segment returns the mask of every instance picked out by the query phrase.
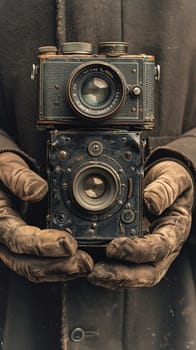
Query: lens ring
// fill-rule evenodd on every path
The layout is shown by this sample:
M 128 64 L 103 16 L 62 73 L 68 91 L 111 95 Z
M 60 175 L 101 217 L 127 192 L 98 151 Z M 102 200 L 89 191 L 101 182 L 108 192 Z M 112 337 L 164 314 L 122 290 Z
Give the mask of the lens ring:
M 72 194 L 75 201 L 81 208 L 90 212 L 99 212 L 110 209 L 112 205 L 114 205 L 117 196 L 119 192 L 119 178 L 117 172 L 111 167 L 107 164 L 101 163 L 95 164 L 88 164 L 78 169 L 73 179 L 72 186 Z
M 92 120 L 101 120 L 109 118 L 116 114 L 123 102 L 125 97 L 125 80 L 123 76 L 116 66 L 100 61 L 89 62 L 82 64 L 73 71 L 69 79 L 67 87 L 67 99 L 72 109 L 82 117 Z

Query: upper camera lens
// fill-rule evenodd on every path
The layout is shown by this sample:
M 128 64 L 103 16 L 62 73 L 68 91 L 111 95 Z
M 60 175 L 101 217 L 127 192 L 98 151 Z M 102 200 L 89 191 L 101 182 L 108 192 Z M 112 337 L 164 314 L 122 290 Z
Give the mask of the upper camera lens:
M 125 97 L 125 81 L 123 76 L 115 66 L 107 63 L 97 61 L 99 62 L 90 62 L 82 64 L 73 71 L 68 82 L 67 91 L 67 96 L 71 107 L 81 116 L 93 120 L 100 120 L 111 117 L 118 111 L 122 104 Z

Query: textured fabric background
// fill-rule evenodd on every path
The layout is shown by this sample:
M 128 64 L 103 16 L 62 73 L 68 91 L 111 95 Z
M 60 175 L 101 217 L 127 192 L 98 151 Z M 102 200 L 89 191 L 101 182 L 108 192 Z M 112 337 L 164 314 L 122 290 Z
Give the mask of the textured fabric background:
M 155 54 L 157 61 L 161 66 L 161 80 L 157 88 L 157 124 L 156 129 L 149 139 L 152 146 L 164 144 L 177 138 L 184 132 L 196 127 L 195 110 L 195 92 L 196 87 L 195 58 L 196 51 L 195 32 L 196 1 L 191 0 L 65 0 L 66 39 L 74 41 L 91 41 L 96 51 L 96 42 L 111 40 L 117 41 L 124 40 L 129 42 L 129 53 L 140 53 Z M 146 349 L 183 350 L 187 349 L 196 350 L 196 318 L 195 279 L 194 268 L 196 264 L 194 249 L 188 244 L 161 283 L 156 288 L 114 292 L 92 287 L 84 281 L 76 281 L 68 285 L 67 292 L 68 311 L 67 318 L 68 324 L 63 327 L 68 336 L 75 327 L 96 331 L 98 335 L 78 343 L 69 342 L 68 350 L 141 350 Z M 45 148 L 47 132 L 37 131 L 35 127 L 36 111 L 36 84 L 30 80 L 32 63 L 36 63 L 37 47 L 55 44 L 55 0 L 0 0 L 0 71 L 1 97 L 0 127 L 7 131 L 22 149 L 36 159 L 42 171 L 45 167 Z M 0 276 L 0 316 L 0 349 L 7 350 L 55 350 L 60 349 L 60 285 L 34 285 L 11 273 L 11 281 L 7 280 L 8 270 L 2 266 Z M 193 129 L 191 143 L 183 138 L 183 151 L 187 149 L 191 159 L 195 162 L 196 137 Z M 9 283 L 9 294 L 5 291 Z M 8 299 L 6 304 L 6 294 Z

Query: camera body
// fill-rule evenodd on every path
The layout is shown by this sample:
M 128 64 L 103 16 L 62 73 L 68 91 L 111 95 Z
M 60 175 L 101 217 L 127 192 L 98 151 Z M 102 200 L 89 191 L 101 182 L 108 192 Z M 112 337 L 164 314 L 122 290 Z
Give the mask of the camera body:
M 49 183 L 49 226 L 58 229 L 63 229 L 70 228 L 73 235 L 78 241 L 80 245 L 87 244 L 103 243 L 112 239 L 115 237 L 126 236 L 136 237 L 141 235 L 142 191 L 142 186 L 143 172 L 142 163 L 143 145 L 140 139 L 140 133 L 127 133 L 126 131 L 114 130 L 73 130 L 61 131 L 55 130 L 50 132 L 51 138 L 48 145 Z
M 107 43 L 103 43 L 100 47 L 101 54 L 97 55 L 81 53 L 72 54 L 64 49 L 64 54 L 58 54 L 51 52 L 45 52 L 40 55 L 39 76 L 39 116 L 38 123 L 41 125 L 63 125 L 69 127 L 73 126 L 80 127 L 92 127 L 92 123 L 98 127 L 103 128 L 107 126 L 113 127 L 128 128 L 129 130 L 148 129 L 153 129 L 155 124 L 154 105 L 155 57 L 150 55 L 129 55 L 125 53 L 109 55 L 110 51 L 102 54 L 103 46 L 106 47 Z
M 39 49 L 39 66 L 35 68 L 39 73 L 39 116 L 36 125 L 51 129 L 48 144 L 48 163 L 49 203 L 47 221 L 49 227 L 59 229 L 70 229 L 73 235 L 81 245 L 91 246 L 104 244 L 115 237 L 124 236 L 136 237 L 142 235 L 142 189 L 144 146 L 142 138 L 142 130 L 152 130 L 155 124 L 154 105 L 154 82 L 158 77 L 158 70 L 155 64 L 155 56 L 147 55 L 127 55 L 127 43 L 99 43 L 99 54 L 93 54 L 91 44 L 85 43 L 66 43 L 62 45 L 61 52 L 57 53 L 56 47 L 43 47 Z

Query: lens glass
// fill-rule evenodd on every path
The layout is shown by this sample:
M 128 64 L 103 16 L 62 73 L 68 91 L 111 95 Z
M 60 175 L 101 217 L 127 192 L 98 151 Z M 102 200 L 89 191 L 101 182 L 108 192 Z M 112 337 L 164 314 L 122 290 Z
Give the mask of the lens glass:
M 89 177 L 85 180 L 83 185 L 85 194 L 90 198 L 94 199 L 99 198 L 105 193 L 105 185 L 104 180 L 101 176 L 95 175 Z
M 83 98 L 88 105 L 98 107 L 96 106 L 101 106 L 107 102 L 110 96 L 111 92 L 111 90 L 107 81 L 101 78 L 95 76 L 88 79 L 83 83 L 81 94 Z

